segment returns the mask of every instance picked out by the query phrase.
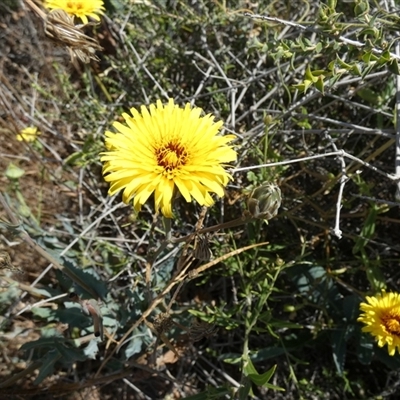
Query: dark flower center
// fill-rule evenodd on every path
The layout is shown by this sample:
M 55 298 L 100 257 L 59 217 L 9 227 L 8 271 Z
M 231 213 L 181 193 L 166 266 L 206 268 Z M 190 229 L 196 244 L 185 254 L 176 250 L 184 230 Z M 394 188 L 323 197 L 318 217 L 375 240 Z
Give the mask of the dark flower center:
M 67 7 L 71 8 L 72 9 L 74 8 L 78 10 L 83 8 L 83 6 L 81 2 L 72 1 L 68 1 L 70 2 L 67 2 Z
M 393 311 L 388 312 L 383 318 L 382 316 L 382 322 L 388 332 L 389 333 L 393 335 L 398 336 L 400 337 L 400 314 L 396 311 L 391 310 Z
M 170 171 L 175 169 L 185 164 L 187 160 L 188 154 L 184 146 L 180 143 L 170 142 L 164 146 L 160 148 L 156 149 L 156 156 L 158 165 L 163 167 L 166 171 Z

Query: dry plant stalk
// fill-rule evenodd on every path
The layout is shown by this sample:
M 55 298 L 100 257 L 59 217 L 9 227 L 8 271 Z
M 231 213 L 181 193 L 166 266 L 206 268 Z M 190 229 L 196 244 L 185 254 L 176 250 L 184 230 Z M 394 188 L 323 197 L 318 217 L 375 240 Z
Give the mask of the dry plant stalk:
M 73 17 L 63 10 L 59 9 L 51 10 L 47 15 L 31 0 L 24 0 L 36 14 L 43 20 L 45 33 L 49 37 L 58 43 L 64 45 L 68 48 L 73 63 L 77 58 L 84 63 L 90 63 L 90 59 L 99 62 L 99 58 L 95 55 L 96 51 L 102 51 L 103 49 L 95 39 L 88 36 L 83 32 L 83 27 L 96 25 L 96 23 L 92 23 L 76 25 L 75 26 Z

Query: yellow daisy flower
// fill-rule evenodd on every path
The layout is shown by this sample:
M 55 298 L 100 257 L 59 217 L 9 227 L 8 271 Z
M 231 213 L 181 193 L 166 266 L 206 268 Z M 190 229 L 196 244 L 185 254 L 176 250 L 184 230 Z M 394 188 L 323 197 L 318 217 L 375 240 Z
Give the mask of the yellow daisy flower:
M 214 192 L 221 198 L 224 194 L 224 188 L 232 177 L 225 170 L 226 163 L 236 160 L 236 153 L 228 144 L 236 137 L 232 135 L 221 136 L 217 135 L 223 123 L 215 121 L 212 115 L 200 116 L 202 110 L 196 107 L 192 109 L 189 103 L 181 109 L 171 98 L 166 106 L 159 100 L 148 107 L 142 106 L 140 112 L 134 108 L 129 109 L 132 115 L 122 114 L 127 126 L 115 121 L 113 125 L 119 133 L 106 132 L 105 144 L 108 151 L 102 153 L 101 159 L 104 163 L 103 173 L 106 181 L 111 183 L 109 191 L 110 196 L 123 189 L 123 202 L 128 203 L 133 199 L 134 208 L 137 212 L 154 192 L 155 210 L 160 210 L 167 217 L 172 218 L 172 201 L 177 188 L 187 203 L 194 199 L 201 205 L 210 206 L 214 203 L 210 193 Z
M 16 135 L 17 140 L 20 141 L 32 142 L 36 140 L 37 138 L 41 133 L 38 129 L 37 127 L 28 127 L 18 132 L 20 133 Z
M 84 24 L 88 24 L 88 17 L 91 17 L 98 21 L 100 20 L 99 14 L 103 14 L 105 10 L 103 0 L 45 0 L 44 6 L 50 9 L 61 9 L 71 15 L 75 15 L 77 17 L 81 19 Z
M 367 303 L 361 303 L 360 308 L 364 313 L 359 316 L 358 321 L 364 323 L 366 326 L 362 328 L 362 331 L 371 333 L 376 339 L 380 347 L 383 347 L 387 343 L 389 355 L 394 356 L 396 349 L 400 352 L 400 293 L 387 293 L 383 290 L 382 293 L 375 296 L 366 297 Z

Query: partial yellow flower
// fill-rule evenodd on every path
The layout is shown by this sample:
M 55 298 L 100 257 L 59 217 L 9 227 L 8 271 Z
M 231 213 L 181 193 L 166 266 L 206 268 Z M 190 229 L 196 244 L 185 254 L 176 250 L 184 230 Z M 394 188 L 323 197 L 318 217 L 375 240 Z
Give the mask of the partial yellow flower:
M 104 14 L 104 9 L 105 11 L 103 0 L 45 0 L 44 6 L 50 9 L 61 9 L 68 13 L 68 14 L 73 15 L 81 19 L 84 24 L 88 24 L 88 17 L 91 17 L 98 21 L 100 20 L 99 14 Z
M 236 152 L 227 144 L 234 139 L 234 135 L 219 136 L 219 131 L 223 124 L 221 121 L 215 123 L 213 115 L 200 116 L 203 110 L 196 107 L 192 108 L 189 103 L 182 109 L 171 100 L 164 106 L 160 100 L 148 107 L 142 106 L 139 113 L 134 107 L 130 109 L 132 116 L 122 113 L 126 125 L 115 121 L 113 125 L 119 133 L 106 132 L 105 144 L 108 151 L 102 153 L 101 159 L 104 163 L 103 173 L 106 181 L 110 183 L 109 195 L 113 195 L 123 189 L 123 202 L 128 203 L 133 199 L 134 208 L 137 212 L 154 192 L 155 210 L 160 210 L 167 217 L 172 218 L 172 201 L 177 189 L 188 203 L 195 199 L 200 205 L 210 206 L 214 203 L 210 193 L 215 193 L 222 198 L 224 194 L 224 188 L 232 177 L 225 171 L 226 163 L 236 160 Z
M 358 319 L 358 321 L 364 323 L 366 326 L 362 328 L 362 331 L 371 333 L 377 341 L 379 346 L 382 347 L 387 343 L 389 355 L 394 356 L 396 349 L 400 352 L 400 293 L 387 293 L 383 290 L 382 293 L 375 296 L 366 297 L 367 303 L 361 303 L 360 308 L 363 312 Z
M 20 141 L 32 142 L 36 140 L 37 138 L 41 133 L 38 129 L 37 127 L 28 127 L 18 132 L 20 133 L 16 135 L 17 140 Z

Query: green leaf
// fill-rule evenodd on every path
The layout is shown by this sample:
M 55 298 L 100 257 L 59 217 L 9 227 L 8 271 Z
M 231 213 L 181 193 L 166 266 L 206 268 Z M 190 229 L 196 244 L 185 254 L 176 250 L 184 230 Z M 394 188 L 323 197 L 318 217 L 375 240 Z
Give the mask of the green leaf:
M 17 283 L 13 284 L 9 284 L 11 285 L 5 290 L 1 292 L 0 293 L 0 304 L 1 304 L 3 308 L 5 305 L 9 305 L 18 298 L 21 294 L 21 290 L 18 288 Z
M 251 374 L 258 374 L 258 373 L 255 368 L 250 358 L 248 357 L 246 357 L 245 361 L 244 359 L 243 369 L 243 373 L 247 376 Z
M 239 389 L 238 394 L 238 399 L 241 400 L 247 400 L 249 396 L 251 390 L 252 384 L 251 380 L 247 377 L 244 377 L 242 380 L 242 384 Z
M 9 163 L 5 172 L 5 176 L 10 180 L 17 180 L 22 177 L 25 173 L 25 171 L 12 163 Z
M 323 78 L 325 78 L 321 75 L 315 83 L 315 87 L 323 94 L 324 94 L 324 83 Z
M 267 383 L 268 383 L 271 378 L 273 375 L 276 369 L 276 365 L 275 365 L 269 369 L 269 370 L 262 374 L 249 374 L 248 377 L 258 386 L 263 386 Z
M 388 69 L 393 73 L 397 75 L 400 75 L 400 69 L 399 64 L 397 59 L 391 59 L 387 64 Z
M 54 310 L 52 310 L 49 308 L 33 307 L 31 310 L 32 314 L 39 317 L 43 319 L 49 319 L 50 316 L 54 315 Z
M 374 350 L 374 346 L 371 335 L 367 334 L 361 334 L 359 342 L 357 348 L 357 356 L 361 364 L 368 365 L 372 362 L 373 357 L 375 353 Z
M 54 310 L 47 308 L 41 308 L 35 307 L 32 309 L 32 313 L 37 316 L 50 322 L 53 321 L 59 321 L 63 323 L 66 323 L 72 327 L 84 328 L 91 324 L 91 319 L 83 313 L 82 309 L 75 304 L 71 302 L 65 302 L 66 308 L 61 308 Z
M 125 350 L 125 355 L 127 359 L 131 358 L 134 355 L 140 352 L 142 348 L 144 334 L 138 334 L 134 332 L 133 334 L 132 332 L 132 339 L 130 340 L 128 345 Z
M 201 393 L 187 397 L 184 398 L 184 400 L 210 400 L 222 398 L 227 398 L 224 396 L 231 395 L 231 391 L 228 389 L 223 387 L 219 387 L 215 388 L 214 387 L 210 387 L 205 391 Z
M 49 351 L 42 361 L 43 363 L 40 369 L 39 368 L 39 373 L 37 377 L 34 382 L 35 386 L 36 385 L 40 384 L 43 380 L 54 372 L 54 367 L 55 363 L 61 359 L 62 357 L 60 353 L 55 349 Z
M 357 75 L 361 75 L 362 71 L 359 63 L 355 62 L 352 67 L 351 70 L 351 72 Z
M 71 364 L 77 361 L 85 361 L 87 358 L 81 349 L 79 349 L 71 347 L 68 347 L 64 344 L 66 343 L 56 342 L 55 347 L 62 357 L 62 362 L 66 364 Z
M 374 105 L 378 103 L 378 98 L 379 98 L 376 92 L 370 88 L 365 87 L 359 89 L 356 94 L 358 96 L 369 103 L 369 104 Z
M 379 265 L 375 265 L 371 263 L 369 263 L 366 268 L 366 275 L 369 282 L 371 286 L 373 292 L 378 292 L 386 288 L 386 280 L 385 275 L 384 275 L 382 270 Z
M 335 11 L 337 4 L 337 0 L 329 0 L 328 2 L 328 6 L 331 11 L 331 12 L 335 12 Z
M 97 358 L 96 357 L 99 351 L 98 344 L 98 339 L 94 339 L 89 342 L 88 346 L 85 347 L 83 351 L 86 357 L 86 358 L 93 359 L 93 360 Z
M 345 70 L 350 71 L 352 69 L 352 65 L 344 62 L 337 54 L 336 56 L 336 63 L 342 68 L 347 69 Z
M 56 343 L 61 342 L 59 343 L 63 343 L 65 342 L 65 338 L 61 337 L 60 338 L 54 337 L 49 337 L 47 338 L 41 338 L 37 340 L 29 342 L 23 344 L 20 349 L 24 351 L 28 351 L 37 348 L 44 348 L 49 347 L 54 348 Z
M 295 323 L 288 321 L 273 320 L 269 321 L 269 326 L 276 328 L 283 329 L 281 328 L 288 329 L 304 329 L 304 326 L 300 324 Z
M 255 352 L 251 355 L 251 358 L 253 362 L 257 362 L 264 361 L 269 359 L 273 359 L 277 357 L 286 353 L 285 349 L 282 347 L 269 347 L 262 349 Z
M 376 222 L 376 218 L 378 214 L 378 207 L 372 205 L 369 212 L 359 236 L 356 241 L 355 245 L 353 248 L 353 254 L 360 252 L 366 245 L 375 233 Z
M 228 364 L 237 365 L 242 361 L 242 355 L 237 353 L 227 353 L 223 355 L 220 358 L 222 361 Z
M 65 302 L 64 304 L 65 308 L 58 308 L 55 312 L 55 318 L 62 323 L 66 323 L 72 327 L 84 328 L 91 324 L 91 319 L 89 316 L 85 315 L 81 307 L 76 304 L 72 302 Z
M 354 12 L 356 17 L 360 17 L 366 14 L 370 11 L 370 7 L 368 1 L 364 0 L 357 0 L 354 8 Z
M 359 314 L 360 297 L 357 295 L 349 295 L 344 298 L 343 303 L 343 314 L 345 317 L 347 322 L 351 322 L 355 321 Z
M 378 59 L 378 57 L 373 54 L 372 51 L 367 51 L 362 55 L 362 59 L 366 64 L 370 64 L 372 62 L 376 62 Z
M 287 390 L 283 388 L 269 383 L 267 383 L 263 386 L 266 388 L 277 391 L 285 391 Z
M 397 355 L 391 356 L 388 353 L 388 349 L 386 344 L 383 348 L 381 348 L 377 346 L 375 346 L 375 357 L 380 361 L 386 365 L 390 370 L 394 371 L 398 371 L 400 368 L 400 359 Z
M 92 273 L 88 271 L 85 271 L 78 267 L 69 259 L 64 256 L 62 258 L 64 267 L 70 271 L 74 275 L 78 277 L 82 281 L 90 288 L 92 292 L 97 294 L 98 298 L 105 300 L 107 295 L 107 286 L 104 282 L 99 279 Z M 79 296 L 83 295 L 84 297 L 89 298 L 93 297 L 92 293 L 87 292 L 85 289 L 80 286 L 76 286 L 76 291 Z
M 318 79 L 318 77 L 314 75 L 310 68 L 310 66 L 308 65 L 305 72 L 305 78 L 313 83 L 315 83 Z
M 378 60 L 378 65 L 383 65 L 389 62 L 392 58 L 389 50 L 385 50 L 380 56 Z
M 309 87 L 313 85 L 313 81 L 309 80 L 304 80 L 303 82 L 295 85 L 293 85 L 293 88 L 297 89 L 301 92 L 307 93 L 306 92 Z
M 318 265 L 296 265 L 286 272 L 291 276 L 297 287 L 300 292 L 306 294 L 313 302 L 317 303 L 321 300 L 321 296 L 324 292 L 332 287 L 332 282 L 328 278 L 326 270 L 322 267 Z
M 344 366 L 346 354 L 346 328 L 339 328 L 331 334 L 331 341 L 333 349 L 333 357 L 334 363 L 336 367 L 337 372 L 342 376 L 344 371 Z

